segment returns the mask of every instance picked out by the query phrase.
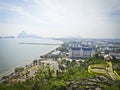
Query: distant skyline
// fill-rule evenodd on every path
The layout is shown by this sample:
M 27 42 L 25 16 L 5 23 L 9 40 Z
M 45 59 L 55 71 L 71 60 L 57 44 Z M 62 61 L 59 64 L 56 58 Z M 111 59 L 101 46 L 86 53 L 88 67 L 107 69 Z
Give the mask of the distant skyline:
M 42 37 L 58 37 L 56 38 L 63 37 L 71 37 L 90 38 L 120 38 L 120 0 L 0 0 L 0 36 L 12 36 L 10 35 L 16 36 L 22 31 L 24 31 L 29 34 L 36 34 Z

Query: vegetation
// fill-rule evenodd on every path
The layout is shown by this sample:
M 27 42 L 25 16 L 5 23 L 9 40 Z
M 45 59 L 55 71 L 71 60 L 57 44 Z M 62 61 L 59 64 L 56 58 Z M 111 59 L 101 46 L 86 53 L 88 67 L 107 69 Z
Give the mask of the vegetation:
M 15 73 L 20 72 L 24 70 L 24 67 L 16 67 L 15 69 Z
M 120 76 L 120 60 L 118 59 L 114 59 L 113 61 L 112 59 L 113 65 L 113 69 L 115 69 Z
M 91 79 L 96 80 L 97 76 L 99 78 L 101 77 L 91 74 L 89 74 L 87 70 L 89 65 L 94 64 L 102 64 L 107 65 L 105 61 L 102 57 L 100 57 L 97 55 L 94 56 L 94 57 L 86 59 L 85 62 L 79 62 L 73 61 L 71 62 L 64 59 L 59 62 L 59 65 L 60 71 L 57 71 L 57 75 L 56 77 L 53 75 L 54 71 L 50 69 L 50 67 L 49 66 L 44 69 L 39 69 L 36 74 L 34 78 L 27 79 L 26 81 L 22 82 L 18 82 L 11 85 L 0 84 L 0 90 L 84 90 L 87 88 L 95 88 L 96 86 L 101 87 L 105 90 L 119 90 L 120 88 L 120 81 L 114 81 L 109 78 L 101 80 L 102 81 L 93 81 L 95 82 L 89 85 L 90 78 Z M 114 65 L 120 65 L 120 63 L 119 61 L 116 61 L 115 60 Z M 17 72 L 23 69 L 20 68 L 17 68 L 16 71 Z M 120 73 L 120 70 L 116 68 L 117 72 L 119 71 Z M 117 64 L 118 62 L 119 62 L 119 64 Z M 77 85 L 77 89 L 76 88 Z

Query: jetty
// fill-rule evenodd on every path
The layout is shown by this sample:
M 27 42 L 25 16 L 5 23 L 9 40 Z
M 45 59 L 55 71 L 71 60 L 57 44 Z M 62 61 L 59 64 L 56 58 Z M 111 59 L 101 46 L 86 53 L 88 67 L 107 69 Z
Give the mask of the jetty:
M 61 44 L 54 43 L 56 44 L 52 43 L 18 43 L 20 44 L 24 44 L 37 45 L 63 45 Z

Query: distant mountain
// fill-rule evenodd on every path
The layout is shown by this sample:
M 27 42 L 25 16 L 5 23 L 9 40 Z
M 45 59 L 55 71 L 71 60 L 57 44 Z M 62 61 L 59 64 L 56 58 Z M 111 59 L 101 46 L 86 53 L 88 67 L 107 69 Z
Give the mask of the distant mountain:
M 5 36 L 7 37 L 2 37 L 5 38 L 16 38 L 13 36 Z
M 18 38 L 41 38 L 41 37 L 34 34 L 28 34 L 24 31 L 22 31 L 22 32 L 18 34 Z
M 0 39 L 5 38 L 16 38 L 13 36 L 9 36 L 1 37 L 0 35 Z

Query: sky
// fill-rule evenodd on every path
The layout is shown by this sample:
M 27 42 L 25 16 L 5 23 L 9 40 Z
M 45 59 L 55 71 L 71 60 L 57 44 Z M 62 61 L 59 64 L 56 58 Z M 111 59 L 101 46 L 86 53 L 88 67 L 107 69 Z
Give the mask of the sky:
M 120 38 L 120 0 L 0 0 L 0 36 L 7 36 L 11 35 L 16 36 L 22 31 L 24 31 L 29 34 L 36 34 L 42 37 L 58 37 L 56 38 L 65 37 L 70 37 L 89 38 Z

